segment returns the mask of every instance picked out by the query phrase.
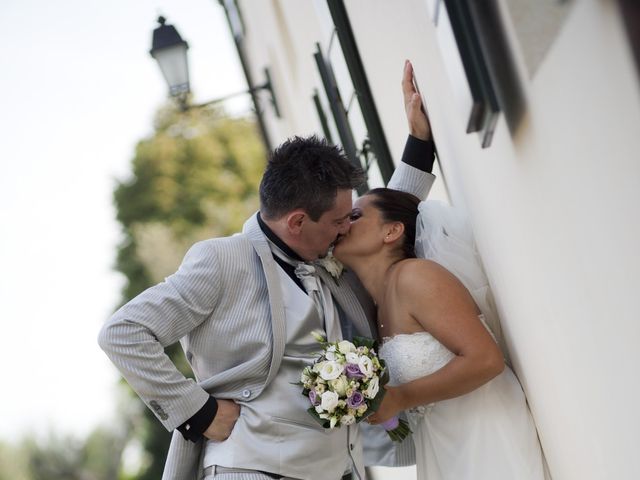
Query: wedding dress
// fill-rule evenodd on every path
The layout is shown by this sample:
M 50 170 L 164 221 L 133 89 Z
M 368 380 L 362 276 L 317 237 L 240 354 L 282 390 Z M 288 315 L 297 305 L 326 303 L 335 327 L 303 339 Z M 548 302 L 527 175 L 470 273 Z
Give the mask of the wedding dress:
M 512 371 L 507 366 L 502 373 L 484 385 L 465 395 L 412 409 L 407 414 L 415 445 L 418 480 L 544 480 L 542 457 L 534 424 L 526 404 L 524 394 Z M 386 360 L 390 374 L 390 385 L 402 384 L 430 374 L 446 365 L 455 356 L 426 331 L 412 334 L 401 334 L 385 340 L 380 349 L 380 356 Z
M 465 395 L 412 409 L 407 413 L 416 448 L 418 480 L 544 480 L 545 476 L 541 451 L 535 427 L 521 386 L 509 366 L 502 373 L 481 387 Z M 471 293 L 482 312 L 480 319 L 500 344 L 500 329 L 487 280 L 478 257 L 468 225 L 452 208 L 436 202 L 429 201 L 421 203 L 417 232 L 416 249 L 419 256 L 437 261 L 458 277 Z M 379 354 L 388 364 L 391 386 L 406 383 L 437 371 L 448 363 L 455 355 L 429 333 L 425 332 L 402 334 L 384 339 Z

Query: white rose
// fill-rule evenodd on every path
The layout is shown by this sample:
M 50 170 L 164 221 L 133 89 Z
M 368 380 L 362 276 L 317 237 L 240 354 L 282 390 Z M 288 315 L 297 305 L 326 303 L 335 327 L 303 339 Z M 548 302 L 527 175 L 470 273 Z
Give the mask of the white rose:
M 327 351 L 325 355 L 326 359 L 330 361 L 333 361 L 337 360 L 337 356 L 335 352 L 336 351 Z
M 364 403 L 356 409 L 358 415 L 362 415 L 367 411 L 368 407 L 366 404 L 367 403 Z
M 334 411 L 338 404 L 339 399 L 338 395 L 334 392 L 330 391 L 325 391 L 321 396 L 321 403 L 320 405 L 324 411 L 331 413 Z
M 341 353 L 346 355 L 348 353 L 355 352 L 356 348 L 354 344 L 346 340 L 345 340 L 338 342 L 338 349 Z
M 369 358 L 365 356 L 361 356 L 359 359 L 358 364 L 360 370 L 365 376 L 369 378 L 373 375 L 373 364 L 370 358 Z
M 350 352 L 345 354 L 345 358 L 347 363 L 358 364 L 359 356 L 358 354 L 353 352 Z
M 325 361 L 319 372 L 320 377 L 325 380 L 333 380 L 337 378 L 342 374 L 344 370 L 344 366 L 343 366 L 338 363 L 334 361 Z
M 369 381 L 369 383 L 367 389 L 363 392 L 365 397 L 371 399 L 375 398 L 379 390 L 379 377 L 375 376 Z
M 345 414 L 347 415 L 343 415 L 339 422 L 343 425 L 350 425 L 354 423 L 355 423 L 355 418 L 354 416 L 350 414 Z
M 349 382 L 345 376 L 342 375 L 336 379 L 329 382 L 331 389 L 336 392 L 339 396 L 343 397 L 346 396 L 346 392 L 349 386 Z

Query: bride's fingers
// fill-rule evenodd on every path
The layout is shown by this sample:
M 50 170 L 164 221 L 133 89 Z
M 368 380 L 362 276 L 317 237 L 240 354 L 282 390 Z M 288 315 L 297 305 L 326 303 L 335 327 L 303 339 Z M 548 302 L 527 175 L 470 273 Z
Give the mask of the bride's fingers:
M 403 73 L 402 84 L 402 88 L 404 99 L 405 106 L 408 107 L 411 102 L 413 94 L 416 93 L 413 83 L 413 71 L 411 63 L 406 59 Z

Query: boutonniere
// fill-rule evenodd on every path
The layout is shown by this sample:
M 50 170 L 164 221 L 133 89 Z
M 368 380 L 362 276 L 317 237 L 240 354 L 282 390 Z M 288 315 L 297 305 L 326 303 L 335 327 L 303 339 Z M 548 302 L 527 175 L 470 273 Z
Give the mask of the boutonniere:
M 337 259 L 333 255 L 332 251 L 329 251 L 325 257 L 320 259 L 316 261 L 317 264 L 325 269 L 333 278 L 337 280 L 342 274 L 344 270 L 344 265 Z

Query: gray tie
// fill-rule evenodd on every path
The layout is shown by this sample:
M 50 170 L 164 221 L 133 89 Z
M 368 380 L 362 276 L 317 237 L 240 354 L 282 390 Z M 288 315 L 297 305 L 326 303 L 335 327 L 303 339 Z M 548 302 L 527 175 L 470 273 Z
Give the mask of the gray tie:
M 301 281 L 310 298 L 314 303 L 319 314 L 324 323 L 328 341 L 332 342 L 342 340 L 342 335 L 339 320 L 333 301 L 331 294 L 327 286 L 325 286 L 318 276 L 316 271 L 316 267 L 310 264 L 300 262 L 295 269 L 295 274 Z

